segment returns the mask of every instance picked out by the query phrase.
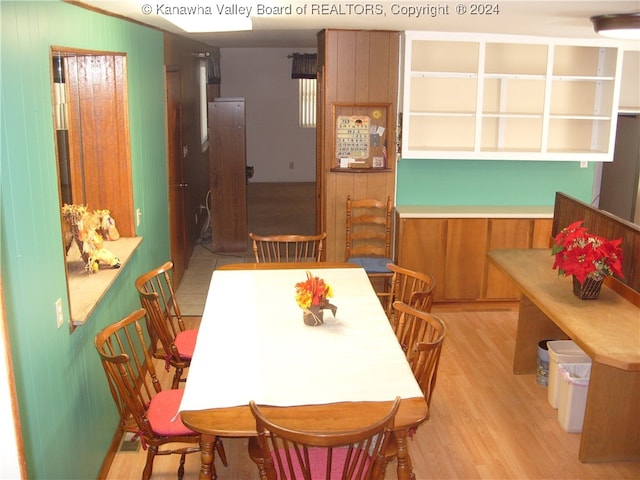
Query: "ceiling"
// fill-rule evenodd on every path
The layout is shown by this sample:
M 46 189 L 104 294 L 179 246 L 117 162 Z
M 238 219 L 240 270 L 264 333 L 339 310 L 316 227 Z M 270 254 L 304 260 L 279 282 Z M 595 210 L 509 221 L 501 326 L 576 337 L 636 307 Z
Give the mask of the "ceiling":
M 240 47 L 280 47 L 313 48 L 317 46 L 316 33 L 324 28 L 378 30 L 421 30 L 451 32 L 476 32 L 594 39 L 598 38 L 589 19 L 594 14 L 640 12 L 640 0 L 624 1 L 539 0 L 535 1 L 505 0 L 484 0 L 483 5 L 496 5 L 499 11 L 490 15 L 471 15 L 472 2 L 443 0 L 435 2 L 395 0 L 196 0 L 134 0 L 128 1 L 84 0 L 72 3 L 128 18 L 150 26 L 189 37 L 206 44 L 223 48 Z M 197 8 L 200 15 L 219 16 L 218 8 L 252 8 L 253 30 L 244 32 L 219 32 L 187 33 L 158 15 L 159 10 L 176 6 Z M 284 9 L 282 14 L 255 16 L 259 4 Z M 420 16 L 403 14 L 410 7 L 426 7 L 437 9 L 433 16 L 424 11 Z M 623 48 L 640 50 L 640 41 L 622 42 Z M 467 7 L 467 14 L 458 14 L 455 8 L 461 4 Z M 145 6 L 152 10 L 147 16 L 143 12 Z M 375 13 L 366 13 L 366 9 L 375 9 Z M 306 15 L 295 13 L 306 9 Z M 234 16 L 228 12 L 222 16 Z

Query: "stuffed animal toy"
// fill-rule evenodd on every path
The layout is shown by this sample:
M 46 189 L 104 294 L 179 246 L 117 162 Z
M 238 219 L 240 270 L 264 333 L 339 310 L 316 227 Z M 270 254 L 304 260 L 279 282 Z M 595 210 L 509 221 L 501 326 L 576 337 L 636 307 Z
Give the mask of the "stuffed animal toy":
M 98 210 L 91 212 L 83 205 L 72 205 L 66 204 L 62 207 L 63 221 L 63 235 L 65 246 L 65 253 L 68 254 L 74 240 L 80 251 L 88 273 L 98 272 L 100 263 L 116 268 L 121 266 L 120 261 L 114 254 L 104 247 L 104 235 L 111 240 L 116 240 L 120 237 L 114 222 L 108 210 Z
M 110 215 L 110 210 L 96 210 L 95 213 L 100 219 L 100 232 L 102 236 L 105 240 L 112 241 L 118 240 L 120 237 L 119 231 L 117 230 L 115 221 Z

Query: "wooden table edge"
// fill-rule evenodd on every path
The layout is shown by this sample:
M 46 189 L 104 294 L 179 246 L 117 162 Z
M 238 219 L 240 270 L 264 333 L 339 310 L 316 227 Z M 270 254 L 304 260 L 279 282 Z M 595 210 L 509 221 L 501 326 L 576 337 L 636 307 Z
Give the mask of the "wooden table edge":
M 490 263 L 506 276 L 507 276 L 520 293 L 525 296 L 543 313 L 569 337 L 579 342 L 579 333 L 575 332 L 559 318 L 552 321 L 553 313 L 548 310 L 545 305 L 540 302 L 523 286 L 510 273 L 493 255 L 493 250 L 486 253 Z M 622 370 L 631 372 L 640 370 L 640 362 L 625 362 L 598 354 L 586 345 L 580 343 L 580 346 L 590 357 L 593 361 Z M 618 290 L 605 283 L 604 288 L 609 288 L 621 297 L 635 305 L 635 303 L 625 296 L 620 294 Z M 552 251 L 543 247 L 538 249 L 525 249 L 527 250 Z M 506 250 L 520 250 L 518 249 L 504 249 Z M 498 251 L 503 249 L 495 249 Z
M 180 417 L 185 426 L 201 434 L 225 437 L 245 437 L 256 436 L 255 421 L 247 405 L 201 410 L 180 411 Z M 396 417 L 394 431 L 401 431 L 420 425 L 427 419 L 428 407 L 424 397 L 402 398 Z M 394 401 L 385 401 L 381 402 L 337 402 L 329 404 L 308 405 L 285 407 L 280 408 L 297 408 L 311 410 L 344 404 L 385 404 L 390 408 Z M 213 414 L 214 419 L 210 418 L 203 422 L 202 418 Z M 230 426 L 235 423 L 235 427 Z
M 352 263 L 342 262 L 283 262 L 281 263 L 241 263 L 227 264 L 216 268 L 216 270 L 259 270 L 282 269 L 327 269 L 350 268 L 361 268 L 360 266 Z

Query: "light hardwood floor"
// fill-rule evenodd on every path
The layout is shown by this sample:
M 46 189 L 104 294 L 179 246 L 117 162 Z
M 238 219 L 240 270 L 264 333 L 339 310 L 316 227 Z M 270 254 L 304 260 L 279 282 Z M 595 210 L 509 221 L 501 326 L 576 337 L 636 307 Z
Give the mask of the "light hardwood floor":
M 567 434 L 556 420 L 556 411 L 548 405 L 546 388 L 537 384 L 534 375 L 512 375 L 511 368 L 517 312 L 514 308 L 479 311 L 455 311 L 436 306 L 433 310 L 447 322 L 448 333 L 444 343 L 438 379 L 434 394 L 430 420 L 419 428 L 409 444 L 410 453 L 417 480 L 438 479 L 640 479 L 640 462 L 584 464 L 577 459 L 580 434 Z M 258 480 L 257 471 L 246 452 L 247 439 L 224 439 L 229 466 L 225 468 L 217 458 L 215 462 L 219 480 Z M 137 453 L 118 453 L 112 465 L 108 478 L 120 480 L 140 478 L 146 452 L 141 450 Z M 178 457 L 156 457 L 153 479 L 176 478 Z M 187 459 L 187 478 L 198 478 L 200 460 L 197 454 Z M 387 479 L 396 479 L 394 463 L 387 470 Z

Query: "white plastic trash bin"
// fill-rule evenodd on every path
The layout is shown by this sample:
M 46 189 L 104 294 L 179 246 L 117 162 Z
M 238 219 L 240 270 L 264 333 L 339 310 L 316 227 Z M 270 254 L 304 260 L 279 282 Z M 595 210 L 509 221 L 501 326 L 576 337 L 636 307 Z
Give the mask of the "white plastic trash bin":
M 560 364 L 558 372 L 562 379 L 559 389 L 558 412 L 558 421 L 566 432 L 581 432 L 583 424 L 590 373 L 591 367 L 591 363 L 575 363 L 573 364 Z
M 547 343 L 549 357 L 548 378 L 548 390 L 547 394 L 549 404 L 554 408 L 558 408 L 559 390 L 559 385 L 562 379 L 558 372 L 558 365 L 564 363 L 564 364 L 575 363 L 591 363 L 591 359 L 576 343 L 571 340 L 554 340 Z

